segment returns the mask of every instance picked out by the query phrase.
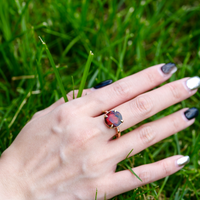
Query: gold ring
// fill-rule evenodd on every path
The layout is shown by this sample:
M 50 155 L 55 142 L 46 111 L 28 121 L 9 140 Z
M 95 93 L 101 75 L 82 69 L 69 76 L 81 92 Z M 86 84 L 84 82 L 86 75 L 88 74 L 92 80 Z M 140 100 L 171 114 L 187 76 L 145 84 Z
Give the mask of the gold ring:
M 116 132 L 116 136 L 115 134 L 116 138 L 118 138 L 122 135 L 121 134 L 119 127 L 124 121 L 123 121 L 121 113 L 115 110 L 110 110 L 112 111 L 105 111 L 104 114 L 105 112 L 104 116 L 104 120 L 106 124 L 109 128 L 115 128 L 117 133 Z

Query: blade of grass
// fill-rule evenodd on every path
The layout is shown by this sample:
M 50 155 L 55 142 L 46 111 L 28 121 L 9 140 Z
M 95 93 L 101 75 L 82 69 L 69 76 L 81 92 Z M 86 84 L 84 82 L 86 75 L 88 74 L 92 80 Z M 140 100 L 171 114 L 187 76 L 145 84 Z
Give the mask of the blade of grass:
M 193 181 L 191 181 L 187 179 L 188 185 L 190 185 L 194 192 L 196 196 L 196 199 L 200 199 L 199 198 L 198 192 L 199 194 L 198 190 L 200 189 L 196 188 L 195 187 L 192 182 Z
M 142 183 L 142 181 L 138 175 L 134 172 L 130 166 L 127 166 L 129 165 L 125 163 L 125 166 L 128 167 L 126 168 L 130 170 L 133 175 L 135 175 Z
M 125 56 L 128 40 L 130 38 L 130 34 L 128 28 L 126 31 L 126 34 L 123 45 L 122 50 L 120 53 L 119 60 L 119 65 L 117 73 L 117 78 L 119 77 L 120 71 L 122 74 L 124 70 L 123 67 L 123 61 Z
M 174 139 L 176 143 L 177 149 L 178 154 L 180 155 L 181 153 L 179 141 L 178 137 L 178 133 L 177 133 L 175 134 L 174 135 Z
M 158 193 L 157 195 L 158 199 L 163 189 L 166 184 L 169 177 L 168 175 L 167 178 L 166 176 L 162 185 L 161 188 Z
M 126 158 L 127 159 L 132 152 L 134 150 L 132 149 L 128 154 Z
M 153 189 L 149 189 L 146 191 L 144 191 L 139 194 L 135 195 L 135 198 L 141 196 L 143 194 L 145 194 L 151 191 L 154 191 L 155 189 L 154 187 Z
M 179 187 L 179 185 L 180 185 L 182 181 L 182 176 L 178 182 L 177 182 L 176 186 L 173 191 L 171 195 L 169 200 L 174 200 L 174 196 L 176 192 Z
M 36 62 L 37 75 L 36 73 L 37 76 L 38 74 L 38 78 L 40 85 L 40 87 L 43 92 L 44 88 L 44 79 L 43 81 L 44 77 L 42 71 L 41 60 L 43 53 L 44 49 L 42 46 L 42 50 L 41 48 L 40 52 L 38 47 Z M 43 93 L 42 91 L 42 100 L 44 104 L 45 102 L 44 91 Z
M 99 69 L 97 69 L 93 74 L 93 75 L 90 79 L 88 84 L 88 88 L 92 87 L 92 85 L 93 85 L 96 78 L 99 72 Z
M 49 34 L 59 37 L 63 39 L 67 39 L 71 40 L 71 37 L 69 35 L 65 34 L 50 30 L 51 29 L 44 29 L 43 31 Z
M 73 39 L 68 45 L 65 49 L 63 53 L 62 52 L 61 60 L 63 60 L 63 59 L 72 47 L 80 40 L 81 36 L 82 35 L 79 35 Z
M 5 81 L 6 81 L 7 84 L 9 84 L 9 82 L 7 78 L 1 68 L 0 69 L 0 73 Z
M 73 76 L 71 76 L 72 80 L 73 88 L 73 99 L 75 99 L 74 86 L 74 80 Z
M 8 107 L 7 111 L 1 120 L 0 125 L 0 131 L 2 128 L 3 124 L 5 121 L 7 117 L 12 110 L 16 104 L 17 104 L 19 99 L 17 99 L 15 103 L 17 103 L 15 104 L 10 104 L 12 105 Z
M 41 60 L 44 48 L 43 50 L 43 47 L 39 53 L 38 51 L 38 55 L 36 61 L 37 65 L 36 66 L 38 77 L 40 83 L 40 87 L 42 91 L 44 87 L 42 72 L 41 68 L 42 68 L 41 64 Z
M 97 196 L 98 190 L 96 188 L 95 200 L 97 200 Z
M 46 44 L 39 35 L 39 38 L 44 46 L 45 49 L 50 62 L 53 68 L 54 72 L 56 76 L 56 78 L 58 82 L 58 84 L 60 88 L 62 95 L 66 103 L 67 101 L 68 103 L 68 98 L 67 98 L 65 90 L 63 85 L 58 71 L 55 64 L 51 54 Z
M 94 54 L 90 51 L 86 65 L 84 71 L 83 75 L 79 89 L 78 93 L 77 98 L 81 97 L 83 90 L 85 86 L 86 81 L 89 71 L 91 63 L 93 59 Z
M 183 189 L 182 187 L 182 191 L 180 199 L 184 199 L 183 198 L 187 192 L 186 187 L 189 181 L 187 178 L 187 181 L 185 183 Z
M 11 121 L 8 126 L 9 130 L 13 124 L 14 123 L 16 119 L 23 107 L 26 103 L 28 98 L 30 97 L 31 93 L 32 92 L 28 92 L 25 96 L 25 97 L 20 105 L 17 110 Z

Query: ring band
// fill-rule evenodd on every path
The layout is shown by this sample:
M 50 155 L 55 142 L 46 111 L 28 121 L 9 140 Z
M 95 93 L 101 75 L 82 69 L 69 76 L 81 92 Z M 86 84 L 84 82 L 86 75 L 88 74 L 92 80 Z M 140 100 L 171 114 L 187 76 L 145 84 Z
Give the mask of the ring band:
M 112 111 L 105 111 L 104 114 L 105 112 L 104 116 L 104 120 L 106 124 L 109 128 L 115 128 L 117 133 L 116 132 L 116 136 L 115 134 L 116 138 L 118 138 L 122 135 L 121 134 L 119 127 L 124 121 L 123 121 L 121 113 L 115 110 L 110 110 Z

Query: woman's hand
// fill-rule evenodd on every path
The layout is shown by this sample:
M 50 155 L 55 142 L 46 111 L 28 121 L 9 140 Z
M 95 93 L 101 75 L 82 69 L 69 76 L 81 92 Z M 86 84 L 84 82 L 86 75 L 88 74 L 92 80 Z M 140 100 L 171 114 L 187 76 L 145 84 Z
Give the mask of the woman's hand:
M 174 173 L 182 168 L 188 161 L 188 157 L 184 157 L 180 155 L 170 157 L 152 164 L 145 165 L 134 168 L 133 170 L 142 180 L 142 182 L 128 170 L 119 172 L 115 172 L 117 163 L 125 159 L 128 153 L 133 149 L 131 156 L 167 137 L 189 126 L 194 122 L 194 117 L 198 114 L 196 109 L 184 109 L 158 120 L 146 124 L 126 134 L 119 138 L 112 140 L 113 136 L 117 133 L 115 129 L 110 129 L 105 125 L 102 113 L 107 110 L 116 110 L 121 113 L 124 121 L 120 127 L 121 132 L 164 109 L 193 95 L 200 84 L 198 78 L 194 79 L 185 78 L 165 85 L 151 91 L 148 91 L 159 85 L 168 79 L 176 68 L 173 64 L 164 65 L 160 64 L 144 70 L 138 73 L 118 81 L 106 87 L 96 90 L 88 90 L 86 95 L 80 98 L 72 100 L 66 103 L 60 100 L 48 108 L 36 114 L 21 131 L 13 143 L 2 155 L 0 162 L 0 193 L 5 199 L 54 200 L 79 200 L 90 200 L 95 198 L 96 188 L 98 191 L 98 199 L 104 199 L 105 194 L 108 199 L 116 195 L 157 180 Z

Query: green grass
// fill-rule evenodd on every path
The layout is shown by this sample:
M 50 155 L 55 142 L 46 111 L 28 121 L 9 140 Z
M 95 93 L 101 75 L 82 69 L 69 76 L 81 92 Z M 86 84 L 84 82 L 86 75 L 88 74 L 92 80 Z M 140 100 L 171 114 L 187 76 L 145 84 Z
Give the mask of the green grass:
M 87 78 L 85 88 L 90 87 L 102 81 L 110 78 L 114 81 L 139 71 L 149 66 L 160 63 L 175 62 L 178 67 L 177 73 L 171 77 L 170 81 L 176 80 L 188 76 L 200 75 L 200 4 L 198 0 L 145 0 L 141 1 L 121 0 L 106 1 L 102 0 L 92 1 L 48 0 L 44 1 L 34 0 L 25 1 L 19 0 L 0 1 L 0 134 L 0 153 L 9 146 L 21 129 L 36 111 L 43 109 L 62 97 L 62 93 L 49 59 L 39 38 L 40 35 L 48 46 L 65 91 L 66 92 L 79 88 L 90 50 L 94 53 L 93 60 Z M 194 125 L 148 148 L 127 162 L 131 167 L 153 162 L 179 153 L 191 156 L 191 162 L 179 172 L 169 177 L 118 196 L 112 200 L 133 199 L 169 199 L 173 200 L 184 199 L 200 199 L 199 182 L 200 173 L 199 166 L 200 140 L 200 125 L 198 117 Z M 199 92 L 191 98 L 175 105 L 146 120 L 144 122 L 155 120 L 174 112 L 184 107 L 195 107 L 200 108 L 200 94 Z M 118 165 L 118 170 L 126 169 L 127 160 Z

